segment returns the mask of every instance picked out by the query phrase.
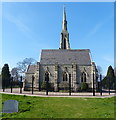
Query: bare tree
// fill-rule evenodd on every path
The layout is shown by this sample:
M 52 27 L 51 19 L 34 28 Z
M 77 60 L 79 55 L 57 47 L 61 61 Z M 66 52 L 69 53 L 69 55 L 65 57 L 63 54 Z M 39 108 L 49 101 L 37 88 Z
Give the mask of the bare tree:
M 102 69 L 101 66 L 97 66 L 98 75 L 100 75 L 102 73 Z
M 32 58 L 25 58 L 24 60 L 17 63 L 18 66 L 17 67 L 19 72 L 21 73 L 25 73 L 27 69 L 28 66 L 32 64 L 35 64 L 36 62 L 36 60 Z
M 18 69 L 19 68 L 16 67 L 12 68 L 11 72 L 11 76 L 12 76 L 14 81 L 18 81 L 19 75 Z
M 98 74 L 97 72 L 98 76 L 98 81 L 100 81 L 100 74 L 102 74 L 102 70 L 101 66 L 97 66 L 97 70 Z

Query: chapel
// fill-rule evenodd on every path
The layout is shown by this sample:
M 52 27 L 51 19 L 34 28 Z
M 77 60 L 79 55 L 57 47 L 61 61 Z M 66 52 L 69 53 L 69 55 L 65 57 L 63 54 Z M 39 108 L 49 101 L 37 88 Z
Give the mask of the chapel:
M 97 85 L 97 71 L 96 67 L 95 62 L 92 61 L 90 49 L 71 49 L 70 46 L 69 37 L 69 33 L 67 27 L 66 11 L 64 7 L 63 12 L 62 30 L 60 38 L 60 48 L 58 49 L 43 49 L 41 50 L 40 61 L 36 63 L 38 64 L 33 65 L 29 65 L 27 70 L 25 74 L 24 89 L 25 90 L 31 90 L 32 86 L 32 74 L 34 77 L 34 90 L 41 90 L 41 86 L 45 81 L 46 75 L 48 75 L 48 82 L 53 85 L 52 86 L 54 91 L 58 91 L 60 88 L 61 90 L 65 87 L 68 86 L 69 81 L 69 77 L 71 81 L 71 87 L 72 91 L 78 91 L 80 84 L 84 82 L 88 84 L 89 88 L 93 89 L 93 82 L 96 89 Z

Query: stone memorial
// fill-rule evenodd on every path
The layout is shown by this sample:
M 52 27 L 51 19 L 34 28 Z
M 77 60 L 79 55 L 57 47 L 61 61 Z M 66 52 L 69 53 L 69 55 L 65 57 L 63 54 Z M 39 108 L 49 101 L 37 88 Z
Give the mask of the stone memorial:
M 4 102 L 3 111 L 3 113 L 9 113 L 18 112 L 18 101 L 14 100 L 8 100 Z

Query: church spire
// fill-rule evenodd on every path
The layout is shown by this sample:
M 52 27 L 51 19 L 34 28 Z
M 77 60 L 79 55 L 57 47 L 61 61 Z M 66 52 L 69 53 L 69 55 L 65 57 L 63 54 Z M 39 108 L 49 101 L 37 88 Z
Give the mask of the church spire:
M 69 34 L 67 30 L 67 26 L 66 15 L 66 11 L 64 6 L 63 15 L 62 27 L 61 38 L 60 45 L 60 49 L 70 49 L 69 38 Z
M 67 26 L 66 15 L 66 11 L 64 6 L 63 14 L 63 18 L 62 25 L 62 29 L 63 31 L 67 31 Z

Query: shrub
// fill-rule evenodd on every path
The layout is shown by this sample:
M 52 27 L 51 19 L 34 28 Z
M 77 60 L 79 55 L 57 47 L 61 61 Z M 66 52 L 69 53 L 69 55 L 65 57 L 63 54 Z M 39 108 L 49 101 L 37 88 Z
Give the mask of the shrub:
M 87 91 L 88 87 L 88 84 L 84 82 L 80 83 L 80 90 L 83 91 Z
M 67 93 L 69 91 L 67 90 L 59 90 L 59 92 L 63 93 Z
M 64 81 L 60 83 L 59 86 L 60 90 L 67 90 L 65 91 L 69 90 L 69 83 L 68 83 L 65 81 Z
M 52 83 L 48 83 L 48 89 L 49 91 L 53 91 L 54 89 L 54 84 Z M 42 82 L 41 87 L 42 90 L 46 90 L 46 82 Z

